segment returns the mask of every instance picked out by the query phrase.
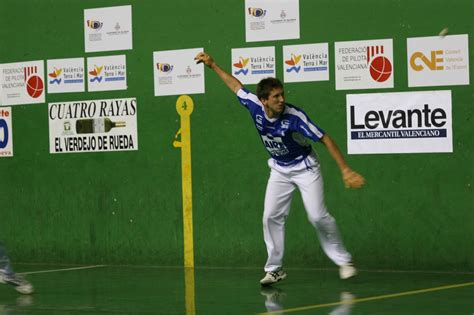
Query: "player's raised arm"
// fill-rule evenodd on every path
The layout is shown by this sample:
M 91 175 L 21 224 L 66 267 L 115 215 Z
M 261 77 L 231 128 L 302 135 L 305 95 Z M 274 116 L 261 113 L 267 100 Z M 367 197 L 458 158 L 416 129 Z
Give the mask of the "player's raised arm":
M 236 78 L 230 74 L 220 68 L 216 63 L 211 56 L 204 52 L 201 52 L 194 58 L 198 64 L 202 62 L 207 66 L 216 72 L 217 74 L 222 80 L 229 88 L 232 92 L 237 93 L 239 89 L 243 87 L 242 83 Z
M 352 188 L 356 189 L 362 187 L 365 183 L 365 179 L 361 175 L 354 171 L 349 167 L 345 161 L 343 156 L 337 145 L 327 133 L 321 138 L 321 142 L 325 145 L 329 152 L 338 165 L 341 171 L 344 184 L 345 184 L 346 188 Z

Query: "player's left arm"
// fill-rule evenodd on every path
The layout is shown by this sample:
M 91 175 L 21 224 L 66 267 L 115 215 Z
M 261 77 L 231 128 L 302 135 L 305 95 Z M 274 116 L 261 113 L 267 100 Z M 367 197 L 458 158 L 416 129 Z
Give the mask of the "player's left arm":
M 346 162 L 340 150 L 334 140 L 326 133 L 320 140 L 326 147 L 332 157 L 336 162 L 341 171 L 341 174 L 346 188 L 354 188 L 354 189 L 362 187 L 364 185 L 365 181 L 364 177 L 359 174 L 351 169 Z

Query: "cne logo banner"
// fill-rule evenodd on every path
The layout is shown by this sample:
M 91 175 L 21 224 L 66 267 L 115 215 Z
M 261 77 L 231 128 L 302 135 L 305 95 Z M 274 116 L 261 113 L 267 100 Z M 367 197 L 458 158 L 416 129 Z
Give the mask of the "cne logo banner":
M 376 93 L 366 94 L 347 94 L 347 141 L 349 154 L 415 153 L 453 152 L 452 133 L 451 91 L 425 91 L 421 92 Z
M 462 35 L 455 35 L 442 37 L 438 36 L 429 37 L 407 38 L 408 80 L 408 87 L 431 86 L 469 85 L 469 58 L 468 35 L 464 34 Z
M 13 141 L 12 124 L 11 115 L 12 117 L 11 107 L 4 107 L 0 109 L 0 157 L 13 157 Z

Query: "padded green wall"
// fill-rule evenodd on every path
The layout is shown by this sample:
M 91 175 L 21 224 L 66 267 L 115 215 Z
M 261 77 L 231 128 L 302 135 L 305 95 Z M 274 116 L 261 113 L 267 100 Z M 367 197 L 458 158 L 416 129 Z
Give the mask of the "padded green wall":
M 346 152 L 345 97 L 347 93 L 411 91 L 452 89 L 454 152 L 449 154 L 393 154 L 348 156 L 347 161 L 367 178 L 367 186 L 357 192 L 344 189 L 337 167 L 321 144 L 314 145 L 320 154 L 328 208 L 337 220 L 347 247 L 362 268 L 474 270 L 474 224 L 473 175 L 474 163 L 473 86 L 408 88 L 406 64 L 406 37 L 435 36 L 447 25 L 451 34 L 469 34 L 471 63 L 473 59 L 473 22 L 474 2 L 470 0 L 440 1 L 384 0 L 300 0 L 301 39 L 253 43 L 245 43 L 244 1 L 146 0 L 115 1 L 69 0 L 0 0 L 0 63 L 120 54 L 127 54 L 128 89 L 124 91 L 90 92 L 66 94 L 46 94 L 47 102 L 137 97 L 139 150 L 129 152 L 49 154 L 47 104 L 13 105 L 14 158 L 0 158 L 0 234 L 15 261 L 30 262 L 144 264 L 181 266 L 183 262 L 181 183 L 181 152 L 171 146 L 180 124 L 175 105 L 178 96 L 154 97 L 152 51 L 204 47 L 225 69 L 230 70 L 231 48 L 276 46 L 277 76 L 282 77 L 282 49 L 283 45 L 328 42 L 330 55 L 330 81 L 285 84 L 287 100 L 301 107 L 337 141 L 342 151 Z M 206 70 L 206 94 L 192 95 L 195 106 L 191 119 L 195 266 L 263 266 L 266 258 L 261 222 L 264 191 L 269 171 L 266 165 L 267 154 L 261 145 L 248 114 L 213 72 Z M 336 91 L 334 76 L 334 41 L 393 38 L 395 73 L 393 89 Z M 84 48 L 83 9 L 132 4 L 133 50 L 85 54 Z M 328 267 L 333 265 L 322 253 L 315 234 L 307 220 L 299 195 L 295 196 L 287 224 L 285 265 L 289 267 Z

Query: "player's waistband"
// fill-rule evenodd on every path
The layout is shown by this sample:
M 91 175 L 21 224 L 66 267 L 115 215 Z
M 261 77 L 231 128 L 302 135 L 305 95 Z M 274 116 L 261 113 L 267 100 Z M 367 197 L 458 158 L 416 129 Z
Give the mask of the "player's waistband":
M 279 161 L 275 159 L 276 163 L 281 166 L 292 166 L 297 164 L 306 159 L 311 152 L 310 150 L 308 153 L 301 155 L 292 160 L 288 162 Z

